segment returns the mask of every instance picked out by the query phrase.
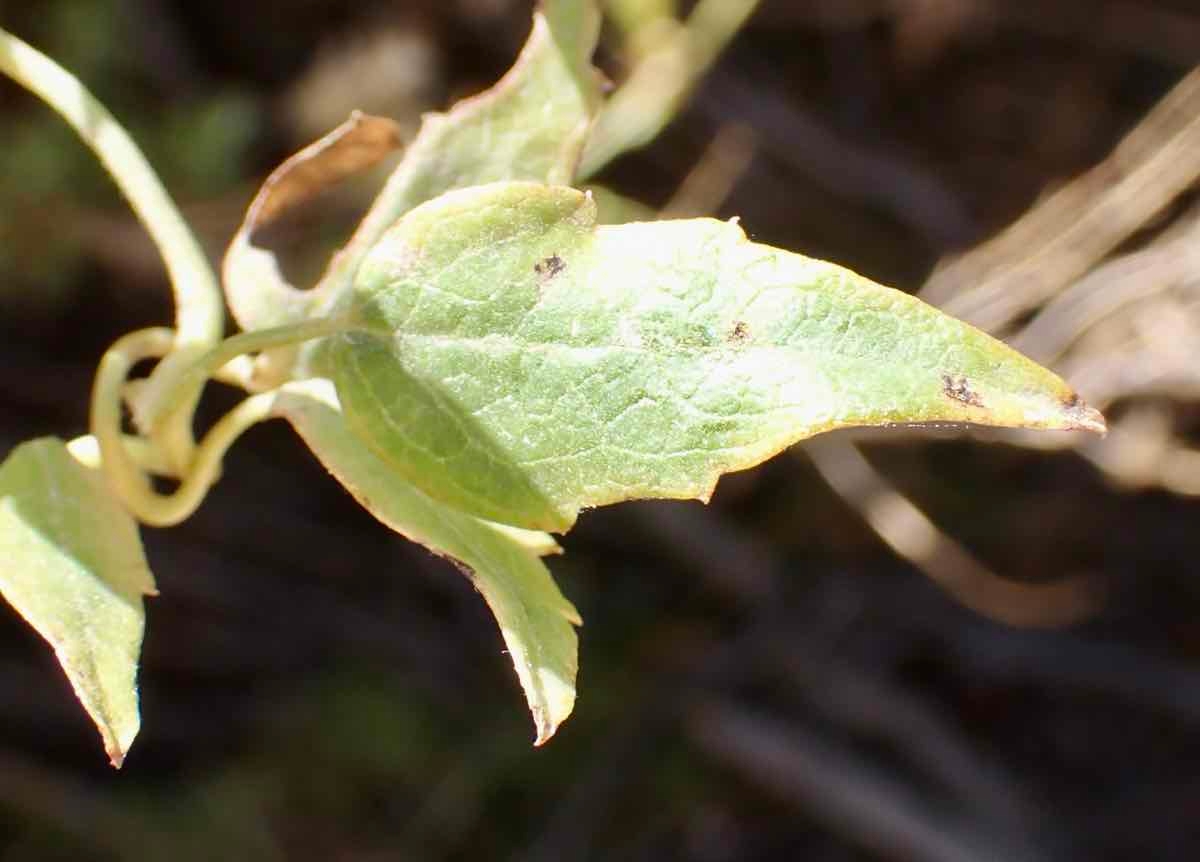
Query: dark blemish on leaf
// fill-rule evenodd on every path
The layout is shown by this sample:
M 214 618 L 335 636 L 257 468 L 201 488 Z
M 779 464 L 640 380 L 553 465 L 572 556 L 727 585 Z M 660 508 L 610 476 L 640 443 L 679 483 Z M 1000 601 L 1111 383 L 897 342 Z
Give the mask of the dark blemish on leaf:
M 566 267 L 565 261 L 556 254 L 554 254 L 534 264 L 534 272 L 544 281 L 548 281 L 564 271 Z
M 981 408 L 985 406 L 979 395 L 971 389 L 966 377 L 962 376 L 942 375 L 943 393 L 947 396 L 964 404 Z
M 730 344 L 739 344 L 745 342 L 749 337 L 749 330 L 748 325 L 744 322 L 739 320 L 735 322 L 733 327 L 726 339 Z

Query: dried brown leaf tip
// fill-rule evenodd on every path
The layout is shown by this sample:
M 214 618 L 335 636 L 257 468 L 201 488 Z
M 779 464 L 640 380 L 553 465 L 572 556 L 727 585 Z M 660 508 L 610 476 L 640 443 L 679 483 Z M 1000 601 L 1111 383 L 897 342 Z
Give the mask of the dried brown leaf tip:
M 271 223 L 283 213 L 314 197 L 327 188 L 373 166 L 402 144 L 400 127 L 390 119 L 354 112 L 348 121 L 321 139 L 295 154 L 284 162 L 269 176 L 249 210 L 244 228 L 252 231 Z

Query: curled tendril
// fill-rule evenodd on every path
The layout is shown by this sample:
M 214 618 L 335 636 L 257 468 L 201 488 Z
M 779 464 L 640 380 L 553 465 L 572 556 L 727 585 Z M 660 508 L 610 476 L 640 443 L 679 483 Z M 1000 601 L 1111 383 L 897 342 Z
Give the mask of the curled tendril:
M 160 327 L 140 330 L 122 337 L 106 351 L 100 362 L 92 391 L 90 427 L 99 449 L 101 467 L 114 493 L 138 520 L 153 526 L 172 526 L 191 516 L 219 476 L 222 457 L 239 436 L 251 426 L 270 417 L 276 390 L 251 395 L 226 414 L 209 430 L 182 465 L 156 443 L 155 436 L 130 438 L 122 431 L 122 398 L 131 370 L 140 360 L 173 357 L 177 339 L 175 330 Z M 347 328 L 343 320 L 319 319 L 288 326 L 235 335 L 203 354 L 179 378 L 176 398 L 167 397 L 153 414 L 156 426 L 186 428 L 190 438 L 195 401 L 189 394 L 200 389 L 205 381 L 220 374 L 230 362 L 255 351 L 326 336 Z M 180 482 L 177 488 L 167 495 L 154 489 L 147 465 L 167 463 Z M 142 453 L 138 458 L 130 454 L 135 448 Z

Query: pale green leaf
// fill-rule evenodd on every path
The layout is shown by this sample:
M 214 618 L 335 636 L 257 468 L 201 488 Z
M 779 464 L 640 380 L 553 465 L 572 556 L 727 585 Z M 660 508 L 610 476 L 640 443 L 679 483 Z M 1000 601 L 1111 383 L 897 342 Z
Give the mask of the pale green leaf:
M 705 219 L 597 226 L 591 197 L 569 188 L 508 182 L 450 193 L 408 214 L 375 249 L 357 278 L 352 314 L 358 331 L 332 338 L 325 357 L 351 428 L 388 464 L 430 495 L 479 516 L 532 529 L 569 529 L 581 508 L 644 497 L 707 498 L 720 474 L 753 466 L 809 435 L 843 426 L 943 422 L 1100 431 L 1103 420 L 1057 377 L 994 339 L 900 292 L 885 288 L 838 266 L 750 242 L 736 224 Z
M 599 79 L 589 63 L 599 29 L 599 16 L 592 2 L 547 2 L 534 16 L 531 34 L 511 70 L 489 90 L 456 104 L 448 113 L 426 115 L 420 132 L 365 221 L 363 230 L 374 233 L 368 244 L 408 210 L 447 191 L 501 180 L 524 179 L 554 183 L 572 180 L 594 112 L 599 104 Z
M 50 643 L 75 692 L 99 730 L 111 763 L 119 767 L 139 728 L 136 674 L 144 627 L 143 596 L 156 593 L 135 523 L 110 493 L 99 471 L 76 462 L 60 440 L 46 437 L 19 445 L 0 466 L 0 594 Z
M 536 744 L 546 742 L 572 710 L 575 698 L 578 613 L 560 592 L 539 556 L 559 550 L 549 535 L 484 522 L 439 503 L 399 477 L 365 447 L 346 427 L 332 385 L 326 380 L 314 379 L 284 386 L 275 400 L 275 412 L 289 420 L 329 471 L 373 515 L 385 525 L 457 564 L 482 594 L 496 618 L 525 694 L 536 726 Z
M 410 209 L 449 190 L 509 179 L 569 183 L 581 158 L 588 130 L 600 100 L 599 80 L 590 62 L 598 37 L 600 16 L 593 0 L 547 0 L 534 15 L 531 33 L 512 69 L 490 89 L 457 103 L 447 113 L 426 115 L 420 131 L 346 247 L 335 256 L 320 283 L 311 290 L 301 290 L 286 282 L 272 253 L 253 244 L 253 233 L 276 213 L 309 194 L 293 194 L 291 189 L 326 185 L 376 161 L 391 137 L 382 120 L 359 115 L 281 165 L 265 183 L 227 253 L 224 269 L 225 290 L 235 319 L 245 331 L 294 323 L 306 317 L 324 315 L 339 307 L 363 258 L 387 228 Z M 259 360 L 257 384 L 267 387 L 306 373 L 305 348 L 268 350 Z
M 599 32 L 600 16 L 594 0 L 546 0 L 534 15 L 531 33 L 513 67 L 492 88 L 456 104 L 448 113 L 427 115 L 415 140 L 351 240 L 314 292 L 319 297 L 318 314 L 338 306 L 364 256 L 390 226 L 411 209 L 450 190 L 506 180 L 528 180 L 550 183 L 569 183 L 574 177 L 600 97 L 600 79 L 590 63 Z
M 592 177 L 617 156 L 645 145 L 657 137 L 678 114 L 693 90 L 758 6 L 759 0 L 698 0 L 684 25 L 668 17 L 661 17 L 641 35 L 637 62 L 628 77 L 606 102 L 590 133 L 577 175 L 583 179 Z

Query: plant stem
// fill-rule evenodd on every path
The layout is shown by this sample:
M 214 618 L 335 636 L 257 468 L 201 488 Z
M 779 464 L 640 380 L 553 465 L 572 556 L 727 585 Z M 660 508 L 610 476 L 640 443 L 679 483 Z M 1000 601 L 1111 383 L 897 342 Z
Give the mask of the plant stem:
M 101 359 L 92 392 L 91 432 L 99 449 L 99 463 L 114 493 L 141 522 L 154 526 L 170 526 L 190 517 L 218 476 L 221 458 L 240 434 L 255 423 L 269 417 L 275 391 L 252 395 L 218 421 L 189 455 L 185 469 L 173 460 L 174 451 L 163 451 L 162 437 L 151 432 L 149 441 L 139 437 L 135 448 L 122 432 L 122 390 L 134 365 L 144 359 L 184 355 L 173 351 L 177 335 L 168 328 L 150 328 L 126 335 L 109 348 Z M 249 353 L 292 344 L 346 330 L 345 318 L 321 318 L 286 326 L 234 335 L 199 357 L 176 378 L 177 388 L 148 409 L 155 425 L 172 429 L 185 428 L 189 436 L 195 397 L 204 383 L 232 360 Z M 143 466 L 160 466 L 155 472 L 171 472 L 181 477 L 181 485 L 170 495 L 159 494 L 151 485 Z M 89 445 L 81 441 L 77 448 L 86 455 Z
M 219 475 L 221 459 L 235 440 L 251 425 L 270 417 L 275 395 L 273 391 L 259 394 L 246 399 L 217 422 L 201 441 L 178 488 L 168 495 L 158 493 L 131 456 L 122 433 L 120 391 L 132 367 L 142 359 L 160 357 L 172 348 L 174 334 L 170 329 L 154 328 L 132 333 L 117 341 L 102 357 L 93 390 L 91 418 L 91 431 L 99 446 L 101 466 L 115 494 L 139 521 L 154 526 L 168 526 L 179 523 L 193 513 Z
M 92 391 L 89 429 L 99 445 L 102 469 L 115 495 L 140 519 L 148 512 L 154 510 L 157 497 L 146 476 L 133 461 L 125 447 L 121 428 L 122 410 L 121 390 L 133 366 L 142 359 L 160 357 L 169 352 L 174 342 L 174 332 L 166 328 L 151 328 L 126 335 L 109 348 L 101 359 Z
M 248 397 L 227 413 L 211 428 L 201 441 L 189 472 L 175 492 L 169 496 L 156 495 L 155 505 L 150 518 L 141 517 L 144 522 L 153 526 L 169 526 L 180 522 L 190 516 L 197 509 L 209 489 L 219 477 L 221 461 L 230 447 L 242 433 L 255 424 L 271 417 L 276 394 L 273 390 Z
M 132 461 L 149 474 L 178 478 L 159 450 L 144 438 L 127 434 L 122 437 L 124 446 Z M 102 462 L 98 440 L 90 434 L 74 438 L 67 443 L 67 449 L 75 459 L 85 466 L 95 469 L 102 469 Z
M 346 331 L 350 327 L 347 318 L 333 317 L 309 319 L 293 324 L 241 333 L 231 336 L 194 360 L 192 364 L 175 379 L 173 391 L 164 393 L 156 402 L 142 405 L 141 421 L 156 429 L 187 406 L 189 394 L 198 390 L 206 380 L 217 375 L 231 362 L 245 355 L 272 348 L 286 346 Z
M 223 335 L 224 308 L 218 282 L 201 247 L 136 144 L 103 105 L 69 72 L 23 41 L 0 28 L 0 70 L 47 103 L 71 125 L 108 171 L 158 248 L 167 267 L 175 297 L 177 346 L 216 344 Z

